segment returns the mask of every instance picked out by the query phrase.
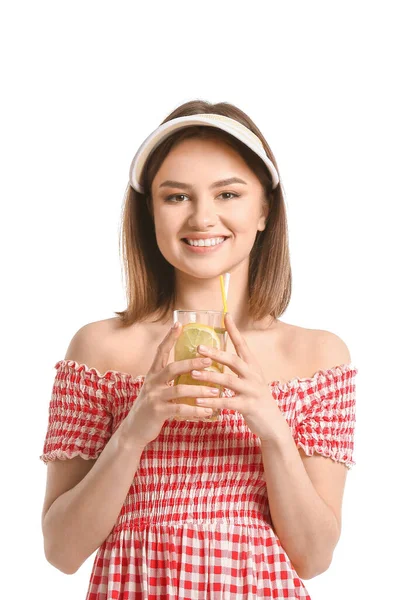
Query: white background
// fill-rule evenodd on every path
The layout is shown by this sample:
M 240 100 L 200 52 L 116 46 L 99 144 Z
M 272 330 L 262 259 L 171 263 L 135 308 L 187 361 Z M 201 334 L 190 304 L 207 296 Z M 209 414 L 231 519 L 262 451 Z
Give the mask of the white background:
M 3 465 L 2 542 L 3 589 L 10 582 L 11 597 L 67 600 L 85 598 L 94 555 L 72 576 L 62 574 L 44 560 L 40 522 L 47 470 L 39 459 L 45 435 L 55 362 L 63 358 L 72 335 L 85 323 L 112 317 L 126 306 L 118 247 L 120 216 L 132 156 L 147 135 L 177 106 L 192 99 L 231 102 L 247 112 L 264 134 L 277 159 L 286 195 L 293 276 L 293 298 L 282 320 L 305 327 L 330 330 L 346 341 L 358 371 L 355 467 L 348 474 L 343 507 L 343 531 L 329 570 L 305 584 L 313 600 L 401 598 L 400 565 L 400 506 L 396 487 L 400 472 L 401 391 L 400 258 L 401 149 L 400 28 L 396 2 L 202 2 L 141 3 L 129 2 L 16 2 L 1 9 L 1 245 L 3 290 L 2 449 Z

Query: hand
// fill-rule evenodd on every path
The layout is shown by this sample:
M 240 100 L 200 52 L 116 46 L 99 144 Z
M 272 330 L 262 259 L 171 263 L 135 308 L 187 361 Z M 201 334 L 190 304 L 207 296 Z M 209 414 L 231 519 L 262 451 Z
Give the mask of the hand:
M 199 381 L 206 380 L 211 383 L 221 385 L 234 391 L 236 395 L 230 398 L 205 398 L 197 399 L 197 405 L 215 408 L 226 408 L 240 412 L 243 416 L 245 422 L 251 431 L 263 441 L 269 441 L 277 437 L 279 431 L 283 431 L 287 423 L 271 393 L 269 386 L 264 381 L 262 371 L 256 359 L 251 352 L 246 342 L 231 319 L 226 312 L 225 319 L 226 328 L 238 355 L 231 354 L 227 352 L 210 348 L 202 351 L 202 346 L 197 346 L 198 353 L 211 358 L 215 361 L 227 366 L 238 375 L 208 371 L 201 372 L 198 376 L 192 371 L 191 376 Z
M 153 363 L 145 379 L 140 392 L 123 423 L 124 427 L 121 434 L 128 444 L 132 443 L 136 445 L 144 446 L 157 437 L 166 419 L 178 415 L 185 418 L 201 418 L 211 415 L 212 409 L 180 403 L 172 403 L 173 399 L 187 397 L 204 397 L 212 395 L 211 388 L 204 385 L 199 386 L 182 384 L 175 386 L 167 384 L 179 375 L 189 372 L 193 369 L 202 369 L 212 365 L 212 360 L 207 364 L 203 364 L 204 357 L 172 362 L 167 365 L 170 352 L 181 332 L 181 323 L 176 330 L 172 328 L 158 347 Z

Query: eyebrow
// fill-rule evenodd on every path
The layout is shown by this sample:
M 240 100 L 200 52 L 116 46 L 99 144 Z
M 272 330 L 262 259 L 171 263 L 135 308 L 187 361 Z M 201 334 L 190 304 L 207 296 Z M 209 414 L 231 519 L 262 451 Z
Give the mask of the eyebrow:
M 247 185 L 245 181 L 237 177 L 233 177 L 214 182 L 209 188 L 212 189 L 218 187 L 225 186 L 236 183 Z M 167 180 L 161 183 L 159 187 L 173 187 L 188 190 L 194 189 L 192 185 L 172 180 Z

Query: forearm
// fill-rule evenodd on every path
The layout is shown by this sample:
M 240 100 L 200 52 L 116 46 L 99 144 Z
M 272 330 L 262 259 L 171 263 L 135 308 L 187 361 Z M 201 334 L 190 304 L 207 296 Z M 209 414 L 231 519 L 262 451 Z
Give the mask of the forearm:
M 270 511 L 274 529 L 287 555 L 301 578 L 311 578 L 327 569 L 331 561 L 332 554 L 340 534 L 337 520 L 333 512 L 316 491 L 306 471 L 301 457 L 293 439 L 288 423 L 284 420 L 274 439 L 261 442 L 261 447 Z
M 124 421 L 110 439 L 92 468 L 88 473 L 74 488 L 63 494 L 52 504 L 45 517 L 43 525 L 46 559 L 64 573 L 75 573 L 82 564 L 103 542 L 109 534 L 117 520 L 138 466 L 144 447 L 137 445 L 127 436 Z

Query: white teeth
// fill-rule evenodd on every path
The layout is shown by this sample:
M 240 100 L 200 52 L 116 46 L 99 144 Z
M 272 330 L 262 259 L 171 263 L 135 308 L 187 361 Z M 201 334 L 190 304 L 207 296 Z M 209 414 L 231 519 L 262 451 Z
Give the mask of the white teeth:
M 225 239 L 224 237 L 219 237 L 221 238 L 213 238 L 207 239 L 193 240 L 187 239 L 188 243 L 193 246 L 211 246 L 222 243 Z

